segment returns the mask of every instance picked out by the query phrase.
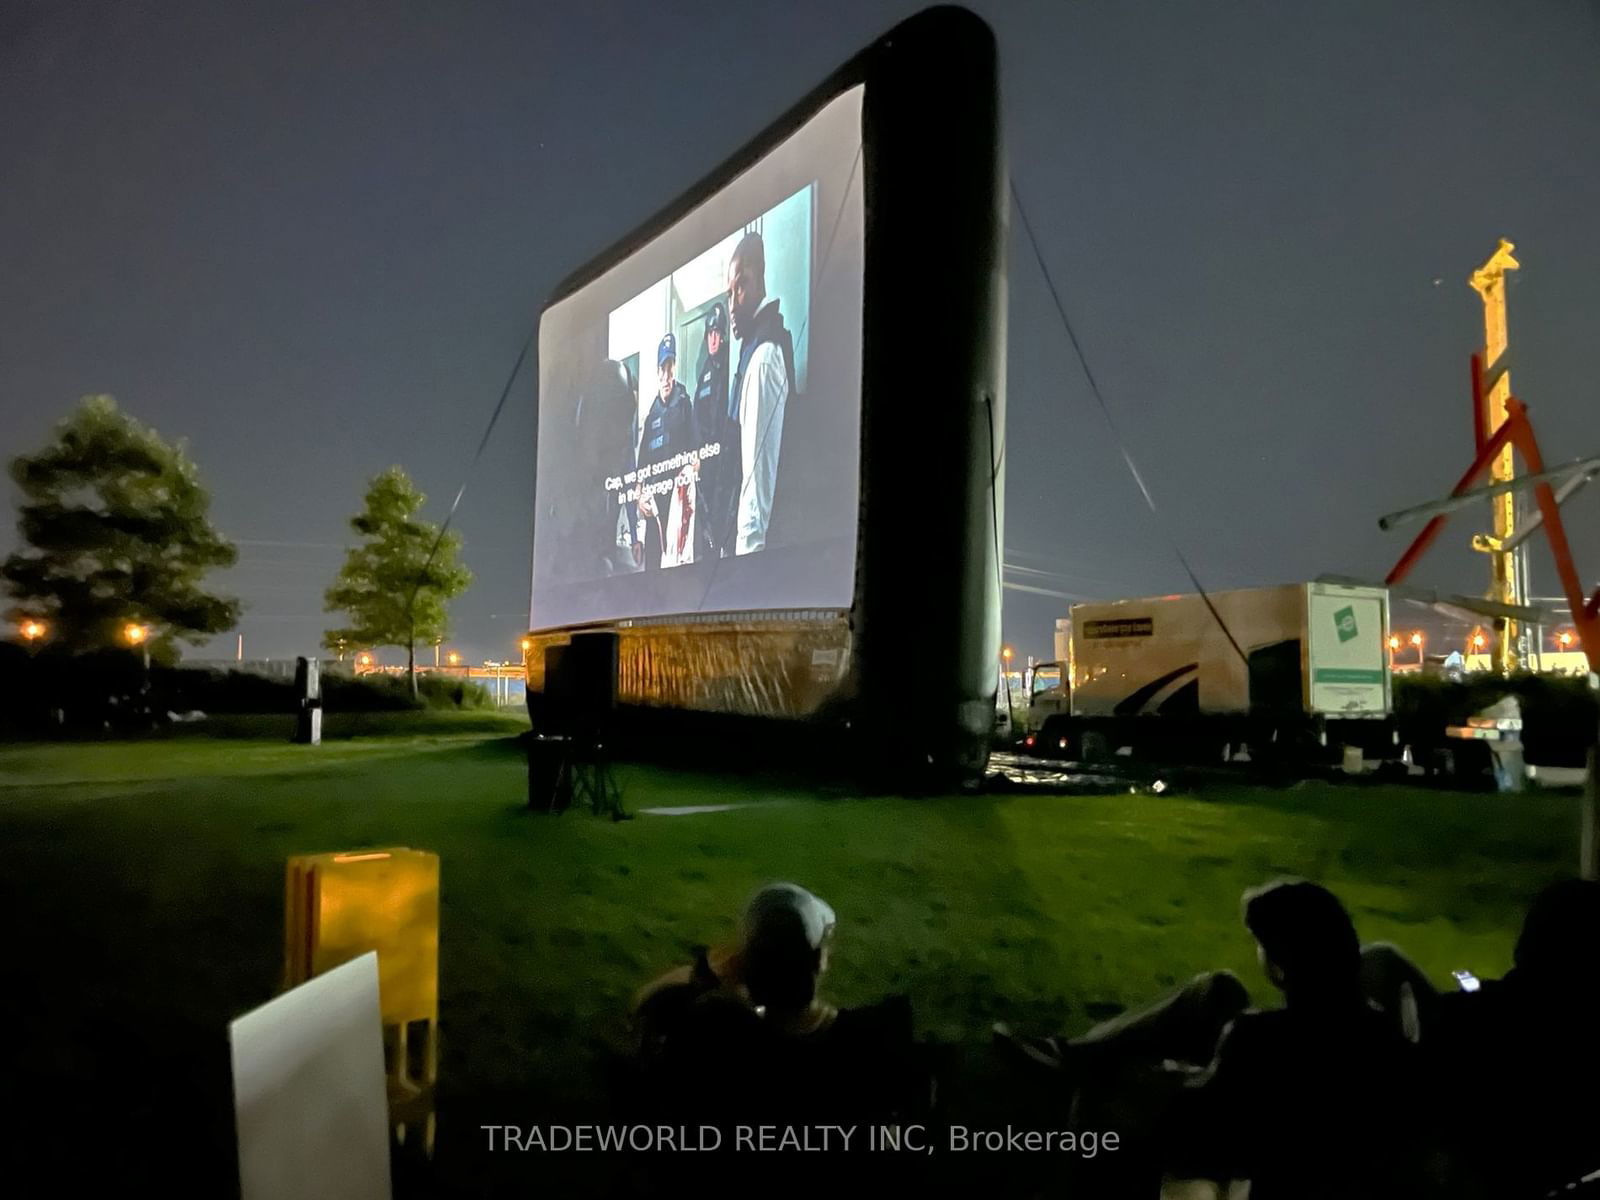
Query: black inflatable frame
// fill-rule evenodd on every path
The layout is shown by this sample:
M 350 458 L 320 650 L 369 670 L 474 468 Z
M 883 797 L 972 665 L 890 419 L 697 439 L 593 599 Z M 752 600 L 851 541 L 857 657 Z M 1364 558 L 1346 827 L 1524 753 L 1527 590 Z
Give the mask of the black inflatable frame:
M 933 785 L 972 779 L 985 769 L 999 683 L 1000 549 L 1003 545 L 1006 192 L 999 120 L 997 55 L 993 35 L 981 18 L 959 7 L 936 7 L 913 16 L 867 47 L 679 199 L 564 280 L 550 297 L 553 305 L 632 254 L 748 169 L 842 91 L 864 84 L 862 164 L 865 206 L 861 482 L 855 593 L 849 616 L 852 644 L 850 701 L 828 723 L 848 733 L 855 760 Z

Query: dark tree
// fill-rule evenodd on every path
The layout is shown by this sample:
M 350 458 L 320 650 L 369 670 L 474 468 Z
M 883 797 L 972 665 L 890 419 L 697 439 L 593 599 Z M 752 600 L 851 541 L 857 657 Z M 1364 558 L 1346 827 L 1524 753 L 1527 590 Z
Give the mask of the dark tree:
M 138 625 L 152 650 L 163 657 L 175 656 L 177 641 L 199 643 L 236 625 L 241 607 L 236 599 L 212 594 L 201 586 L 207 572 L 235 564 L 237 549 L 209 523 L 210 497 L 181 441 L 174 446 L 118 409 L 112 396 L 90 396 L 57 428 L 55 440 L 38 452 L 16 457 L 9 472 L 23 495 L 18 527 L 26 546 L 0 564 L 0 577 L 15 603 L 7 614 L 14 621 L 42 621 L 51 645 L 74 653 L 119 644 L 130 624 Z
M 325 594 L 325 611 L 346 613 L 351 624 L 325 633 L 324 647 L 341 651 L 346 647 L 404 646 L 407 650 L 412 694 L 416 696 L 415 646 L 419 640 L 427 644 L 447 636 L 447 603 L 471 584 L 472 572 L 457 561 L 461 543 L 455 532 L 440 538 L 438 525 L 414 519 L 426 499 L 400 467 L 392 467 L 370 481 L 363 510 L 351 519 L 351 527 L 365 540 L 349 550 L 336 582 Z

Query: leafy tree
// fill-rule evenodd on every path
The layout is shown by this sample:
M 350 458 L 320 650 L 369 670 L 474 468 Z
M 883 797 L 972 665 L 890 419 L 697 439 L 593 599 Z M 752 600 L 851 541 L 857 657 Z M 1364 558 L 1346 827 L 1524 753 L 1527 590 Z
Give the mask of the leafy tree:
M 47 623 L 52 645 L 74 652 L 116 645 L 129 622 L 146 626 L 152 651 L 161 657 L 175 657 L 177 640 L 198 643 L 235 626 L 241 609 L 238 599 L 213 595 L 200 586 L 207 571 L 235 564 L 237 549 L 209 523 L 210 498 L 182 441 L 173 445 L 118 409 L 111 395 L 88 396 L 57 428 L 55 440 L 36 453 L 20 455 L 10 463 L 10 476 L 24 495 L 17 526 L 26 546 L 0 564 L 0 578 L 16 604 L 5 614 L 14 621 L 33 616 Z
M 459 535 L 451 532 L 440 538 L 438 525 L 414 519 L 426 499 L 400 467 L 392 467 L 370 481 L 363 509 L 349 523 L 365 542 L 350 549 L 335 584 L 325 594 L 325 611 L 347 613 L 350 625 L 327 631 L 322 642 L 326 648 L 396 645 L 406 647 L 413 698 L 417 695 L 415 647 L 419 639 L 425 643 L 448 636 L 447 602 L 465 590 L 472 580 L 471 571 L 457 561 L 461 543 Z

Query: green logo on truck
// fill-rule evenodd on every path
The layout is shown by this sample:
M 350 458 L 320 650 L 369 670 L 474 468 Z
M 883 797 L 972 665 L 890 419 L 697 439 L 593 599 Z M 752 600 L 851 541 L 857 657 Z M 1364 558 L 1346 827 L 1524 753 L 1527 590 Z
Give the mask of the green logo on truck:
M 1384 677 L 1383 669 L 1346 668 L 1338 667 L 1316 668 L 1313 672 L 1313 682 L 1317 684 L 1382 684 Z
M 1335 612 L 1334 617 L 1339 640 L 1342 644 L 1358 637 L 1358 631 L 1355 613 L 1353 607 L 1348 606 Z

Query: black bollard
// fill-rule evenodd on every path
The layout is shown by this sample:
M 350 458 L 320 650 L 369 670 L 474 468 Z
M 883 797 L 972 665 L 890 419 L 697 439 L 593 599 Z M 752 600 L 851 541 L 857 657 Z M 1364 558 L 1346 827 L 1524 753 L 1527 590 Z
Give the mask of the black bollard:
M 320 745 L 321 735 L 322 702 L 320 696 L 320 677 L 319 660 L 314 658 L 298 657 L 296 661 L 295 688 L 297 703 L 297 720 L 294 740 L 297 744 L 310 745 Z

